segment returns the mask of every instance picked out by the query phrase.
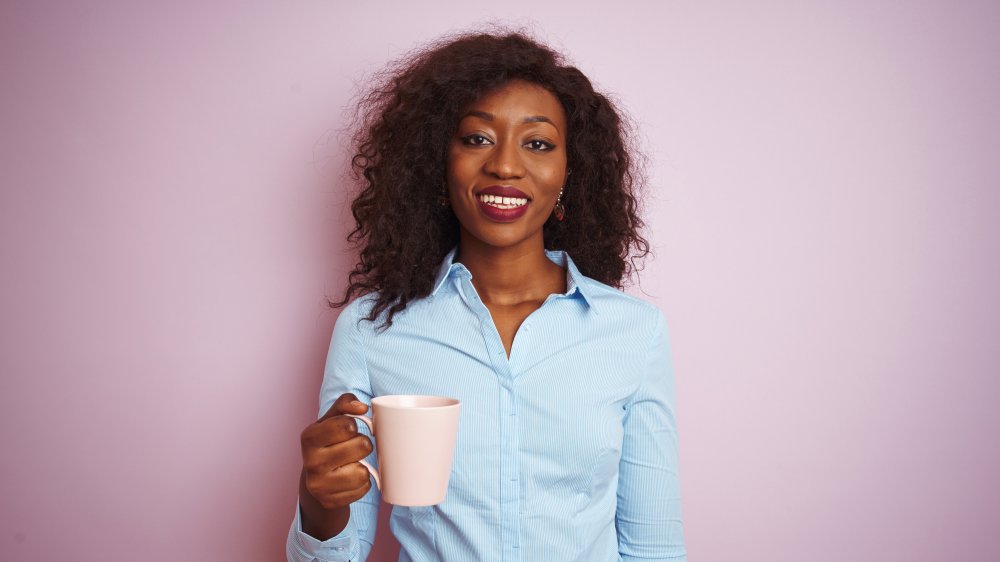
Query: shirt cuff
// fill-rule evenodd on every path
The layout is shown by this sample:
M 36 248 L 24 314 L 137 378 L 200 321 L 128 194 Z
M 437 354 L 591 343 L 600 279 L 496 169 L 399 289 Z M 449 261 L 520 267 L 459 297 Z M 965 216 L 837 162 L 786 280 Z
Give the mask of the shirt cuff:
M 302 531 L 300 508 L 297 501 L 294 520 L 291 526 L 287 543 L 287 554 L 289 562 L 350 562 L 359 558 L 359 546 L 354 518 L 350 518 L 345 528 L 338 534 L 324 541 L 321 541 Z

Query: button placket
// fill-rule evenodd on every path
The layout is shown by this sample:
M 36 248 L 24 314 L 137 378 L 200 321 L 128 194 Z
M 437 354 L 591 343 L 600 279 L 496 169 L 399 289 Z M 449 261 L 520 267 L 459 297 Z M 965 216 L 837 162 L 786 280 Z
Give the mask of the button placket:
M 518 399 L 515 379 L 511 377 L 501 383 L 501 417 L 500 421 L 502 454 L 501 461 L 501 483 L 502 537 L 505 548 L 503 560 L 511 561 L 519 560 L 520 525 L 520 492 L 519 477 L 520 465 L 519 424 L 517 415 Z

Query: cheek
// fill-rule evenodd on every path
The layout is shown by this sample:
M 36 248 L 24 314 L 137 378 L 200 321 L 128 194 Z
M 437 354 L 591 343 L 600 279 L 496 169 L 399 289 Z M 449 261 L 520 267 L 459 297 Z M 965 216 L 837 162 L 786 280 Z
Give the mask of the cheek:
M 542 179 L 547 185 L 551 186 L 555 185 L 561 188 L 562 184 L 564 173 L 561 169 L 553 169 L 546 174 Z
M 557 190 L 563 186 L 565 174 L 565 160 L 539 168 L 536 174 L 536 181 L 540 184 L 549 188 L 553 188 Z
M 466 178 L 475 173 L 477 168 L 476 163 L 473 158 L 459 150 L 453 148 L 449 152 L 446 168 L 449 183 L 466 183 Z

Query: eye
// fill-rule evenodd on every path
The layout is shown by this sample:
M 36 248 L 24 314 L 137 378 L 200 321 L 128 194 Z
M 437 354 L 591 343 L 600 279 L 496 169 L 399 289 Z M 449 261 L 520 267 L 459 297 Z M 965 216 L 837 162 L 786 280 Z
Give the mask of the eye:
M 486 137 L 480 134 L 471 134 L 461 138 L 463 144 L 474 146 L 482 146 L 492 144 L 492 141 Z
M 525 146 L 534 151 L 543 152 L 549 151 L 555 148 L 555 145 L 546 141 L 536 139 L 528 142 Z

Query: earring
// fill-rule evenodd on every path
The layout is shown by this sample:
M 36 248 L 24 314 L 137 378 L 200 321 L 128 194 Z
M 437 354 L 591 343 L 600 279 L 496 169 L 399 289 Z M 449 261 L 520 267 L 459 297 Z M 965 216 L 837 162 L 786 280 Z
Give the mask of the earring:
M 565 185 L 563 188 L 561 188 L 555 205 L 553 211 L 554 216 L 557 221 L 561 222 L 565 220 L 565 208 L 561 201 Z M 573 170 L 568 168 L 566 172 L 567 180 L 572 171 Z
M 438 198 L 438 202 L 439 206 L 443 209 L 448 207 L 450 202 L 448 195 L 448 191 L 447 184 L 445 184 Z
M 556 203 L 554 207 L 553 213 L 556 220 L 560 222 L 564 221 L 565 217 L 565 210 L 564 206 L 561 201 L 561 198 L 563 194 L 563 190 L 561 187 Z

